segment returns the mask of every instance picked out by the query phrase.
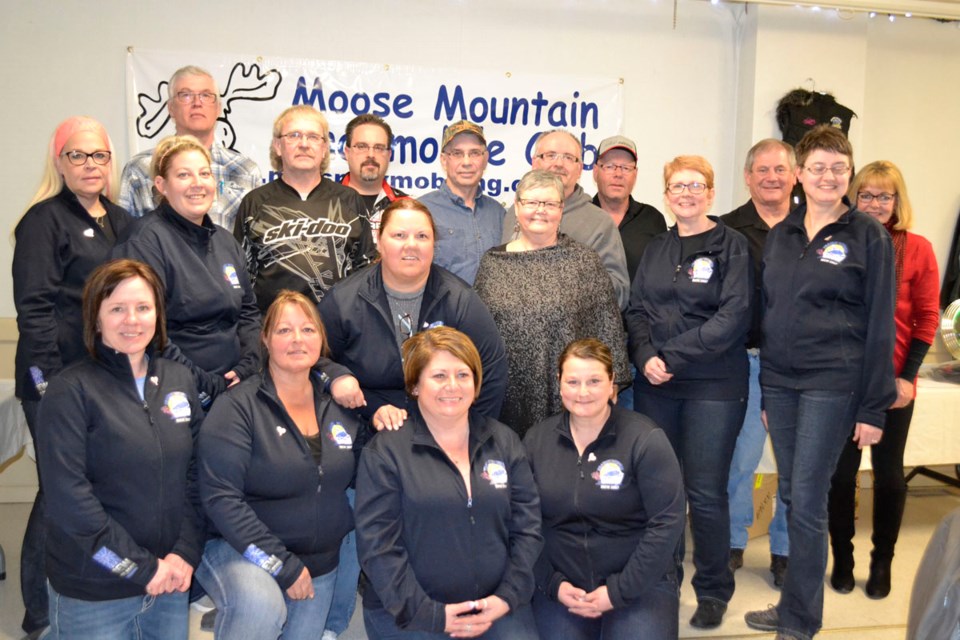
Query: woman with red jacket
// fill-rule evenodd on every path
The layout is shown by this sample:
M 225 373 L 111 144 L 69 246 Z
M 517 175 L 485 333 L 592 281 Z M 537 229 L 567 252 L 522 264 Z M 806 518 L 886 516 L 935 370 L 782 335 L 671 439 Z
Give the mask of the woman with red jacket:
M 885 598 L 891 587 L 891 563 L 904 509 L 906 489 L 903 471 L 903 455 L 914 407 L 917 372 L 934 338 L 939 319 L 939 279 L 936 259 L 930 242 L 921 236 L 908 232 L 912 222 L 912 210 L 902 173 L 892 162 L 878 161 L 867 165 L 857 173 L 849 190 L 849 198 L 856 201 L 856 207 L 882 223 L 891 235 L 895 253 L 896 287 L 894 369 L 896 376 L 897 399 L 887 411 L 883 438 L 870 448 L 874 475 L 873 548 L 866 592 L 870 598 Z M 831 584 L 839 593 L 849 593 L 855 585 L 853 573 L 854 499 L 857 473 L 861 459 L 861 447 L 854 441 L 848 440 L 833 477 L 829 498 L 829 527 L 834 560 Z

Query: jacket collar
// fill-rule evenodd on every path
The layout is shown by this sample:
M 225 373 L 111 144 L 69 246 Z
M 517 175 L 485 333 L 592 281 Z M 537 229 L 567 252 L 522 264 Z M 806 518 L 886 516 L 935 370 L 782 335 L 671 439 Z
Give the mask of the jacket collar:
M 616 436 L 616 415 L 621 409 L 609 401 L 608 404 L 611 409 L 611 413 L 597 437 L 593 443 L 588 444 L 585 450 L 591 448 L 593 444 Z M 574 442 L 570 425 L 570 413 L 564 408 L 561 419 L 554 428 L 557 433 L 572 444 L 573 446 Z
M 633 198 L 632 195 L 628 195 L 628 207 L 618 227 L 622 229 L 628 223 L 639 215 L 644 205 Z M 589 201 L 598 208 L 602 210 L 601 202 L 599 192 Z
M 101 337 L 97 336 L 95 345 L 96 361 L 114 376 L 119 379 L 124 380 L 128 380 L 133 378 L 133 371 L 127 354 L 122 353 L 104 344 Z M 148 361 L 147 375 L 153 374 L 155 368 L 154 349 L 152 342 L 146 349 Z
M 158 215 L 165 221 L 171 225 L 182 236 L 196 243 L 205 245 L 209 242 L 212 235 L 217 231 L 208 214 L 204 215 L 201 225 L 194 224 L 176 212 L 167 202 L 163 202 L 158 209 Z
M 378 202 L 385 197 L 388 201 L 392 202 L 399 198 L 398 197 L 393 189 L 384 177 L 381 184 L 381 188 L 376 201 Z M 343 177 L 340 182 L 341 185 L 346 186 L 350 186 L 351 182 L 351 174 L 347 173 Z
M 260 379 L 258 383 L 258 393 L 273 401 L 282 407 L 276 387 L 271 375 L 270 375 L 268 363 L 264 361 L 262 371 L 258 374 Z M 314 391 L 315 398 L 323 392 L 322 383 L 319 376 L 315 374 L 315 370 L 311 369 L 309 376 L 310 381 Z
M 704 252 L 715 252 L 721 250 L 726 233 L 726 227 L 722 220 L 718 217 L 713 215 L 706 216 L 717 224 L 715 227 L 707 231 L 707 241 L 704 247 Z M 675 243 L 679 244 L 680 238 L 677 224 L 669 228 L 668 232 Z
M 90 223 L 92 226 L 97 227 L 93 219 L 72 191 L 65 186 L 61 190 L 55 197 L 61 201 L 68 209 L 72 213 L 86 222 Z M 112 211 L 115 207 L 103 194 L 99 194 L 99 200 L 109 218 L 113 219 Z
M 786 226 L 794 228 L 806 233 L 804 222 L 807 209 L 807 204 L 803 203 L 791 212 L 783 222 Z M 833 224 L 841 224 L 846 225 L 850 223 L 856 208 L 852 205 L 847 197 L 843 196 L 842 201 L 848 208 Z
M 408 418 L 408 425 L 402 428 L 412 428 L 411 443 L 416 447 L 426 447 L 442 451 L 429 429 L 416 403 L 412 401 L 409 405 Z M 468 443 L 471 462 L 475 458 L 476 454 L 485 443 L 493 437 L 493 430 L 488 420 L 480 414 L 471 408 L 468 418 L 469 424 L 469 439 Z
M 382 275 L 382 265 L 378 262 L 366 270 L 366 277 L 358 292 L 359 295 L 373 305 L 380 306 L 389 316 L 389 304 L 386 297 L 386 290 Z M 442 289 L 443 285 L 442 277 L 435 264 L 431 264 L 427 280 L 424 287 L 421 309 L 421 318 L 425 311 L 430 309 L 432 301 L 440 297 L 443 293 Z

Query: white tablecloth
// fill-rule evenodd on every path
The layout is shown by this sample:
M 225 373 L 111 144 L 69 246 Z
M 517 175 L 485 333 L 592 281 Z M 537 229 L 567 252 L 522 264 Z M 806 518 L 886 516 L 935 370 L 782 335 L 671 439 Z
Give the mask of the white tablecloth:
M 0 384 L 0 465 L 17 455 L 26 446 L 29 457 L 35 458 L 32 441 L 20 403 L 15 396 L 15 382 L 10 379 L 1 379 Z
M 940 382 L 920 377 L 918 381 L 918 389 L 914 412 L 904 456 L 904 467 L 945 465 L 950 464 L 960 464 L 960 394 L 960 384 Z M 768 436 L 764 454 L 756 473 L 776 473 L 776 466 Z M 862 455 L 861 470 L 870 469 L 870 454 Z

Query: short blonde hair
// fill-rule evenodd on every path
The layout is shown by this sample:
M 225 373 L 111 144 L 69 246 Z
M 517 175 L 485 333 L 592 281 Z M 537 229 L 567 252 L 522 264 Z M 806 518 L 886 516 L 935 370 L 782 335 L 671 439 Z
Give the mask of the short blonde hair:
M 272 168 L 281 173 L 283 169 L 281 157 L 274 150 L 272 142 L 280 139 L 286 121 L 296 116 L 303 116 L 314 119 L 321 127 L 323 134 L 322 147 L 328 150 L 320 167 L 321 173 L 326 173 L 330 163 L 329 142 L 329 124 L 323 113 L 310 105 L 295 105 L 284 110 L 276 119 L 273 124 L 272 137 L 269 154 Z
M 908 230 L 913 224 L 913 212 L 904 178 L 898 167 L 890 161 L 881 160 L 873 162 L 860 169 L 852 180 L 848 193 L 848 198 L 856 204 L 859 192 L 866 187 L 891 189 L 896 197 L 893 213 L 894 223 L 893 230 Z
M 676 173 L 683 170 L 689 170 L 698 172 L 703 175 L 708 189 L 714 189 L 714 171 L 711 165 L 704 157 L 697 155 L 682 155 L 676 157 L 664 165 L 663 176 L 665 193 L 670 179 Z
M 482 380 L 482 365 L 479 353 L 475 345 L 466 334 L 447 326 L 439 326 L 415 334 L 404 342 L 402 346 L 404 381 L 407 394 L 413 399 L 415 389 L 425 368 L 438 351 L 445 351 L 461 361 L 471 370 L 474 378 L 474 401 L 479 397 Z

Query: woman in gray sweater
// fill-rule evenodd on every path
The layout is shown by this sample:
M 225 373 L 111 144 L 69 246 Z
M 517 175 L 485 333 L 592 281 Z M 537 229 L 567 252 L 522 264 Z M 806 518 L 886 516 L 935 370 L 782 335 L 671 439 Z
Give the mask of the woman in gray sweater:
M 563 186 L 559 177 L 549 172 L 536 170 L 526 174 L 518 185 L 516 202 L 518 238 L 505 245 L 491 249 L 483 256 L 474 287 L 490 310 L 507 349 L 509 380 L 500 419 L 522 435 L 533 425 L 562 410 L 554 366 L 564 346 L 574 340 L 593 336 L 610 345 L 614 353 L 616 384 L 623 387 L 631 382 L 626 354 L 624 330 L 612 283 L 595 251 L 558 232 L 563 210 Z

